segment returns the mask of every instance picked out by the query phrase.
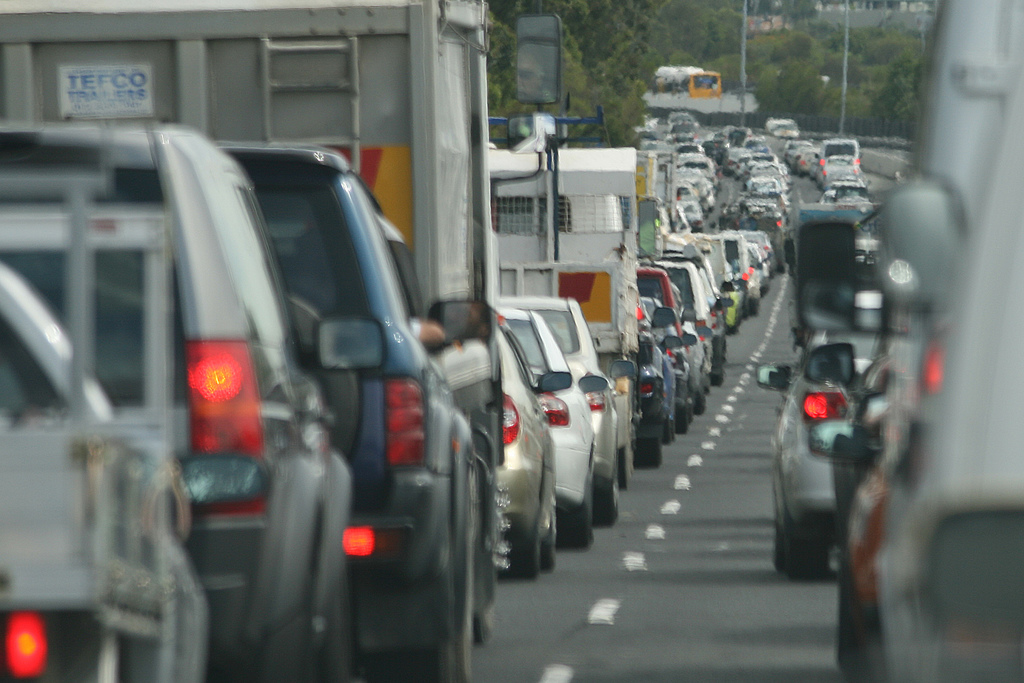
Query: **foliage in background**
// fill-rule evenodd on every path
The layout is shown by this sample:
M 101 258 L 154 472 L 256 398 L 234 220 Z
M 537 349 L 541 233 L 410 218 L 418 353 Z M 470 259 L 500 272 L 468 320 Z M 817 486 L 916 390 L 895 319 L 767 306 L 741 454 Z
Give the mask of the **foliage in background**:
M 574 129 L 572 135 L 601 135 L 613 146 L 635 144 L 634 127 L 641 125 L 646 108 L 641 95 L 652 86 L 654 69 L 665 64 L 693 65 L 721 72 L 727 88 L 738 85 L 740 74 L 740 34 L 743 0 L 546 0 L 541 11 L 560 15 L 564 24 L 564 85 L 570 96 L 569 116 L 593 116 L 598 105 L 604 105 L 606 126 L 604 131 Z M 751 15 L 770 9 L 787 17 L 789 28 L 748 37 L 747 69 L 748 85 L 755 93 L 761 110 L 781 113 L 839 115 L 841 103 L 843 28 L 815 20 L 814 0 L 748 0 Z M 894 28 L 851 28 L 846 113 L 850 117 L 875 116 L 903 120 L 916 119 L 923 62 L 920 35 Z M 492 116 L 504 116 L 533 109 L 515 101 L 515 17 L 536 11 L 535 0 L 495 0 L 490 4 L 492 22 L 488 76 L 489 102 Z M 561 108 L 552 104 L 547 110 L 560 115 Z

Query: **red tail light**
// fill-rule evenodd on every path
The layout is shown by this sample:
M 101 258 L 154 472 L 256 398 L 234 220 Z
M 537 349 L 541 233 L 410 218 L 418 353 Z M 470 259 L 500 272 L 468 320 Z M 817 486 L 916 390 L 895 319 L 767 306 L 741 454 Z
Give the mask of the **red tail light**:
M 644 319 L 644 315 L 642 307 L 639 304 L 636 309 L 636 318 L 639 322 L 640 321 Z
M 651 397 L 654 393 L 654 382 L 647 380 L 640 382 L 639 389 L 641 397 L 646 398 Z
M 520 415 L 512 399 L 506 393 L 504 397 L 503 430 L 503 443 L 507 445 L 512 443 L 518 438 L 520 430 Z
M 552 394 L 546 393 L 539 396 L 542 408 L 547 416 L 550 425 L 557 427 L 567 427 L 570 423 L 569 409 L 566 403 Z
M 825 159 L 819 159 L 819 165 L 824 166 L 825 164 Z
M 366 557 L 372 555 L 375 547 L 375 536 L 373 527 L 349 527 L 344 531 L 343 538 L 343 547 L 346 555 L 360 557 Z
M 944 348 L 935 341 L 929 344 L 925 355 L 923 371 L 923 386 L 925 394 L 932 395 L 939 393 L 943 387 L 945 359 Z
M 194 451 L 205 453 L 220 452 L 238 452 L 255 457 L 263 457 L 263 434 L 260 399 L 247 343 L 243 341 L 189 341 L 186 348 L 190 402 L 191 444 Z
M 590 392 L 586 394 L 589 406 L 592 412 L 603 412 L 606 408 L 606 400 L 603 392 Z
M 7 669 L 13 678 L 35 678 L 45 674 L 48 654 L 48 645 L 45 624 L 40 614 L 36 612 L 15 612 L 8 615 L 5 647 Z
M 824 391 L 820 392 L 808 392 L 805 397 L 803 405 L 804 417 L 807 421 L 841 418 L 845 416 L 847 408 L 847 402 L 842 392 L 832 391 Z
M 424 408 L 422 392 L 418 382 L 408 378 L 385 380 L 385 407 L 386 451 L 388 463 L 394 466 L 420 465 L 423 461 L 425 451 Z

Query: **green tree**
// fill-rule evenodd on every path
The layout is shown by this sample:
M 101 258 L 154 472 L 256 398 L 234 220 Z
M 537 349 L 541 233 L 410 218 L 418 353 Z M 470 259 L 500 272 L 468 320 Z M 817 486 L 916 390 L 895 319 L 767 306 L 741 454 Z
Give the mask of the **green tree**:
M 909 49 L 903 51 L 887 69 L 880 89 L 872 103 L 871 110 L 873 115 L 885 118 L 910 121 L 916 119 L 919 113 L 920 87 L 923 70 L 923 59 L 914 50 Z

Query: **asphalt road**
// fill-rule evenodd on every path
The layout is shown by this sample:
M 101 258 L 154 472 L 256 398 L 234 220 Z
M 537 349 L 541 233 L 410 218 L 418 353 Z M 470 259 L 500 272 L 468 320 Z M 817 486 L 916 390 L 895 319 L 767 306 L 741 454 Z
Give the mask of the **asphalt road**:
M 639 470 L 621 500 L 621 516 L 615 527 L 596 530 L 595 542 L 589 551 L 559 551 L 556 569 L 534 581 L 503 581 L 499 588 L 495 633 L 491 642 L 474 650 L 474 680 L 494 683 L 643 682 L 782 682 L 821 683 L 841 680 L 834 662 L 835 581 L 790 582 L 774 571 L 771 560 L 773 537 L 769 441 L 781 395 L 758 388 L 753 374 L 757 362 L 793 360 L 784 277 L 776 276 L 758 317 L 745 320 L 738 334 L 729 338 L 726 384 L 712 389 L 706 414 L 696 418 L 689 432 L 665 448 L 664 464 L 656 470 Z

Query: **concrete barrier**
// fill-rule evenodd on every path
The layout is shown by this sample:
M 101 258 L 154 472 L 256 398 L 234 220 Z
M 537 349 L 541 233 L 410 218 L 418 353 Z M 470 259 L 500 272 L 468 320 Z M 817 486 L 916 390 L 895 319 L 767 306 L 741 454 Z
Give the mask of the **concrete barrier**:
M 865 172 L 889 178 L 895 178 L 898 171 L 905 178 L 909 164 L 909 155 L 904 152 L 861 148 L 862 165 Z

